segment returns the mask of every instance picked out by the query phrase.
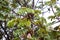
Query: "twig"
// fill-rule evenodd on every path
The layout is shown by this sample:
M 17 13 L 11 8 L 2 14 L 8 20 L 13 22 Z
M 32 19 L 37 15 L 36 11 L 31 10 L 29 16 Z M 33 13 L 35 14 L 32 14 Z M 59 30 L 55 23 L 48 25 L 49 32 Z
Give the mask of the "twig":
M 54 14 L 54 11 L 52 6 L 51 4 L 51 8 Z
M 22 4 L 18 1 L 20 0 L 16 0 L 16 2 L 20 5 Z
M 34 0 L 32 2 L 32 9 L 36 9 L 35 8 Z
M 37 0 L 36 4 L 37 6 L 37 3 L 40 1 L 38 0 Z
M 18 16 L 20 15 L 18 14 L 13 10 L 15 9 L 12 9 L 12 11 L 12 12 Z

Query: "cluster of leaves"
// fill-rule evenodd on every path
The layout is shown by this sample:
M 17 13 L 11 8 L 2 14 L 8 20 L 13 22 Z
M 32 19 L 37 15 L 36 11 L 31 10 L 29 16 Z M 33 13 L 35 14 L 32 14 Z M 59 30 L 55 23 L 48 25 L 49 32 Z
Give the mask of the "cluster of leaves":
M 27 3 L 30 2 L 30 0 L 26 0 L 24 1 L 24 0 L 12 0 L 11 4 L 10 4 L 10 2 L 6 0 L 1 0 L 0 3 L 1 6 L 0 6 L 0 18 L 6 21 L 7 20 L 6 26 L 7 28 L 5 32 L 7 31 L 8 28 L 9 31 L 12 30 L 12 34 L 14 37 L 9 40 L 22 40 L 23 39 L 23 40 L 53 40 L 58 37 L 60 32 L 54 31 L 53 30 L 50 30 L 48 31 L 48 29 L 47 28 L 48 26 L 47 26 L 48 23 L 47 23 L 46 19 L 44 17 L 41 17 L 39 15 L 42 14 L 41 10 L 31 9 L 31 8 L 29 8 L 26 6 Z M 11 16 L 10 15 L 12 15 L 13 16 L 13 14 L 10 13 L 12 11 L 11 9 L 14 9 L 17 8 L 18 4 L 22 4 L 20 6 L 23 6 L 19 9 L 19 11 L 16 13 L 13 11 L 15 14 L 18 14 L 19 17 L 15 16 L 11 18 Z M 60 8 L 59 8 L 55 6 L 56 9 L 57 11 L 54 16 L 49 16 L 48 19 L 51 19 L 52 22 L 52 19 L 55 19 L 58 16 L 59 17 L 60 16 L 60 12 L 59 12 L 60 11 Z M 51 6 L 52 7 L 52 5 L 54 5 L 56 3 L 56 0 L 52 0 L 45 3 L 45 5 Z M 11 37 L 10 34 L 7 35 L 7 34 L 6 35 L 8 36 L 9 35 L 9 39 Z M 17 3 L 17 2 L 19 2 Z M 9 6 L 9 5 L 11 5 Z M 2 26 L 0 25 L 0 26 Z M 7 33 L 9 33 L 7 32 Z M 11 7 L 11 8 L 10 8 Z M 7 20 L 8 19 L 8 20 Z M 5 30 L 5 29 L 4 29 Z M 1 34 L 1 33 L 0 33 Z

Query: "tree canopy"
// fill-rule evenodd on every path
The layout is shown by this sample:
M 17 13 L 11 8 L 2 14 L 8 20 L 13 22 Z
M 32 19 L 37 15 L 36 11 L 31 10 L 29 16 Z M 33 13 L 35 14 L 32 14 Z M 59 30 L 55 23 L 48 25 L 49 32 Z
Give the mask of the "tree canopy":
M 49 28 L 49 27 L 54 24 L 60 22 L 60 7 L 57 6 L 57 1 L 60 1 L 58 0 L 52 0 L 43 2 L 45 1 L 43 0 L 40 1 L 38 0 L 37 1 L 35 4 L 35 0 L 0 0 L 0 39 L 4 39 L 5 38 L 7 40 L 60 40 L 59 38 L 60 36 L 60 28 L 59 24 L 58 27 L 54 28 L 55 29 Z M 48 23 L 45 17 L 43 17 L 46 12 L 43 11 L 45 6 L 49 6 L 51 8 L 46 8 L 49 10 L 47 12 L 52 10 L 52 11 L 54 15 L 49 16 L 47 19 L 53 21 L 49 23 Z M 57 22 L 52 20 L 59 20 Z M 38 7 L 37 4 L 37 3 L 39 3 Z M 57 12 L 54 11 L 55 9 L 56 11 Z

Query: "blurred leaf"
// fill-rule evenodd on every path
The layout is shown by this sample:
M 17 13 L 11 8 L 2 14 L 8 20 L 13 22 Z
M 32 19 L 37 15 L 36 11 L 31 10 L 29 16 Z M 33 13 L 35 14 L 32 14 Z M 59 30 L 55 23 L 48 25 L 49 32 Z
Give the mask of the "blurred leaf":
M 14 40 L 20 40 L 20 38 L 19 37 L 15 37 Z
M 10 10 L 9 6 L 9 2 L 5 0 L 4 1 L 2 0 L 0 2 L 0 11 L 7 12 L 11 11 Z
M 34 13 L 34 10 L 29 8 L 23 7 L 19 10 L 18 14 L 25 14 L 26 12 L 29 13 Z
M 50 0 L 52 1 L 48 1 L 44 4 L 51 6 L 49 5 L 52 5 L 56 3 L 56 0 Z
M 57 16 L 60 16 L 60 13 L 57 13 Z
M 26 7 L 22 7 L 22 9 L 21 7 L 18 13 L 19 14 L 24 14 L 26 11 Z
M 55 19 L 56 16 L 49 16 L 48 19 L 52 19 L 50 20 Z
M 56 3 L 56 0 L 51 0 L 53 5 L 54 4 Z
M 41 14 L 41 11 L 39 10 L 34 10 L 35 13 Z
M 13 7 L 14 8 L 18 7 L 17 6 L 17 4 L 14 3 L 10 5 Z
M 29 13 L 34 13 L 34 10 L 29 8 L 26 8 L 26 12 Z
M 50 6 L 51 5 L 51 1 L 46 2 L 45 4 Z
M 8 6 L 9 2 L 8 4 L 8 1 L 4 0 L 5 1 L 0 1 L 0 5 Z
M 22 34 L 21 29 L 16 29 L 18 30 L 13 31 L 14 36 L 16 37 Z
M 0 18 L 3 18 L 3 14 L 0 13 Z
M 18 29 L 13 31 L 14 37 L 17 37 L 22 35 L 26 33 L 28 30 L 23 28 L 24 29 Z
M 23 19 L 23 21 L 22 19 L 18 25 L 18 27 L 23 27 L 21 26 L 25 27 L 24 26 L 28 27 L 32 24 L 31 23 L 29 20 L 25 19 Z
M 47 23 L 46 19 L 44 17 L 40 17 L 40 21 L 42 22 L 43 20 L 43 23 Z
M 42 26 L 42 24 L 40 20 L 38 20 L 35 22 L 33 23 L 38 26 Z
M 28 20 L 25 25 L 28 27 L 31 26 L 31 22 Z
M 51 31 L 50 33 L 50 37 L 53 39 L 55 39 L 57 36 L 57 32 L 55 31 Z
M 15 27 L 13 26 L 17 24 L 17 23 L 15 19 L 13 19 L 7 22 L 8 29 L 9 28 Z
M 40 28 L 37 32 L 40 37 L 44 37 L 45 34 L 47 34 L 47 32 L 44 28 Z

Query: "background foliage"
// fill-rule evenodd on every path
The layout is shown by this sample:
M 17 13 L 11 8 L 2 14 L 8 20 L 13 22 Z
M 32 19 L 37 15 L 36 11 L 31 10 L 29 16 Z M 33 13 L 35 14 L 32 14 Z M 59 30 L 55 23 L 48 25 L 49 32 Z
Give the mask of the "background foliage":
M 57 1 L 60 1 L 58 0 L 52 0 L 45 2 L 43 2 L 43 0 L 39 2 L 40 4 L 38 7 L 36 3 L 36 6 L 34 1 L 36 0 L 31 0 L 33 1 L 29 0 L 0 0 L 0 39 L 3 39 L 3 37 L 7 40 L 60 40 L 59 38 L 60 36 L 60 31 L 59 33 L 60 29 L 60 26 L 57 27 L 52 30 L 51 28 L 47 28 L 50 26 L 55 23 L 56 23 L 60 22 L 60 17 L 59 19 L 60 15 L 60 9 L 56 4 Z M 50 11 L 50 8 L 51 8 L 54 15 L 49 16 L 48 19 L 52 21 L 51 23 L 48 23 L 46 19 L 43 17 L 45 15 L 43 14 L 47 12 L 43 12 L 44 6 L 47 6 L 46 5 L 51 7 L 47 9 L 49 10 L 47 11 Z M 53 8 L 57 9 L 56 10 L 56 11 L 55 13 Z M 56 22 L 52 20 L 56 20 L 55 19 L 59 21 L 57 22 Z M 41 15 L 43 16 L 40 16 Z

